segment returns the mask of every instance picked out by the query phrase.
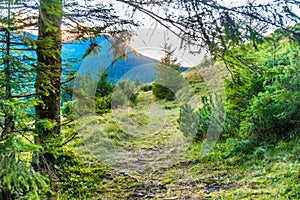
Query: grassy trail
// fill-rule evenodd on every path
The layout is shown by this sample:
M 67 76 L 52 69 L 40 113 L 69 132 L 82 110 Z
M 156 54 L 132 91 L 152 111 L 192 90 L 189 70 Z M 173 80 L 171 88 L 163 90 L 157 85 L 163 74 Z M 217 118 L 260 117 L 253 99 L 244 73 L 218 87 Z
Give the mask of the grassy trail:
M 209 156 L 202 158 L 197 157 L 199 145 L 190 143 L 177 128 L 177 121 L 179 113 L 179 105 L 171 103 L 154 101 L 151 91 L 140 93 L 138 106 L 128 109 L 118 109 L 113 112 L 91 120 L 89 133 L 84 136 L 83 141 L 89 152 L 108 168 L 99 185 L 100 199 L 196 199 L 298 199 L 300 187 L 300 167 L 298 159 L 300 150 L 298 138 L 290 144 L 279 145 L 277 149 L 271 150 L 259 148 L 254 153 L 253 158 L 249 155 L 238 154 L 231 156 L 227 156 L 233 139 L 229 139 L 224 142 L 219 142 Z M 94 119 L 100 122 L 101 126 L 97 123 L 92 123 Z
M 102 135 L 102 143 L 99 141 L 94 149 L 93 154 L 104 161 L 113 171 L 113 180 L 108 181 L 105 188 L 104 199 L 198 199 L 209 198 L 232 188 L 236 186 L 237 181 L 233 179 L 231 174 L 233 169 L 227 167 L 223 168 L 213 163 L 201 163 L 192 155 L 188 153 L 188 149 L 191 144 L 178 129 L 177 120 L 179 116 L 179 105 L 168 102 L 163 102 L 155 103 L 151 91 L 141 93 L 139 98 L 140 103 L 136 107 L 129 109 L 119 109 L 103 116 L 101 129 L 96 129 L 99 137 L 100 132 Z M 86 137 L 86 141 L 90 141 L 90 137 Z

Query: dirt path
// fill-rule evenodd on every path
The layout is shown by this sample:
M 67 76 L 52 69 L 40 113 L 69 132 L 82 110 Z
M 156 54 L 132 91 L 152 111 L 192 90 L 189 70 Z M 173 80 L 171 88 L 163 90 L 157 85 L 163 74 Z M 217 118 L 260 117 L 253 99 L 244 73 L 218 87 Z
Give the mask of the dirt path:
M 107 189 L 104 199 L 203 199 L 212 198 L 236 185 L 236 181 L 232 177 L 232 169 L 227 168 L 218 167 L 211 163 L 207 163 L 195 162 L 196 158 L 189 155 L 188 149 L 191 144 L 177 128 L 177 120 L 179 116 L 179 106 L 171 103 L 164 103 L 156 104 L 150 92 L 141 94 L 142 102 L 136 107 L 128 109 L 123 109 L 116 110 L 100 119 L 102 126 L 97 128 L 90 125 L 93 132 L 85 136 L 85 140 L 89 150 L 97 157 L 113 169 L 114 183 L 112 187 Z M 114 193 L 120 191 L 117 195 Z

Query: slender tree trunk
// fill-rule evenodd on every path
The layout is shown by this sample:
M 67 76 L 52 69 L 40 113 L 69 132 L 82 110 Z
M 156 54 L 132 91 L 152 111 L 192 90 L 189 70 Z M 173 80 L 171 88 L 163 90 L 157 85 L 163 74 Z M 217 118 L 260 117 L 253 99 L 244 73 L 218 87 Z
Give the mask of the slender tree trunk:
M 45 152 L 43 155 L 38 155 L 36 163 L 39 171 L 50 176 L 50 181 L 53 177 L 53 168 L 55 160 L 53 154 L 50 153 L 51 146 L 48 140 L 54 138 L 60 134 L 60 102 L 61 82 L 62 68 L 61 49 L 62 45 L 61 34 L 62 12 L 62 0 L 41 0 L 40 4 L 38 28 L 39 28 L 38 35 L 37 61 L 36 76 L 35 88 L 38 95 L 38 99 L 39 103 L 35 106 L 36 118 L 37 116 L 36 127 L 37 135 L 35 139 L 36 143 L 44 148 Z

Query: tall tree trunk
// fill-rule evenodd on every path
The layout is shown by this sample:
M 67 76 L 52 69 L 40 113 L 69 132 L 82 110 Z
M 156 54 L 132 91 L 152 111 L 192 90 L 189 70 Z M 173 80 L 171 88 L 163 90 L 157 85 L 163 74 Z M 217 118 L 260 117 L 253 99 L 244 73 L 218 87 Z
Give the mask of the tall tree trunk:
M 61 84 L 62 66 L 61 51 L 62 43 L 61 34 L 62 12 L 62 0 L 41 0 L 40 4 L 38 28 L 39 28 L 38 34 L 37 61 L 35 90 L 36 88 L 37 96 L 39 103 L 35 106 L 36 118 L 37 116 L 36 127 L 37 135 L 34 141 L 45 149 L 45 153 L 42 155 L 38 155 L 36 163 L 40 172 L 50 175 L 50 181 L 53 174 L 54 157 L 50 152 L 51 147 L 49 143 L 49 139 L 53 139 L 60 134 L 60 100 Z

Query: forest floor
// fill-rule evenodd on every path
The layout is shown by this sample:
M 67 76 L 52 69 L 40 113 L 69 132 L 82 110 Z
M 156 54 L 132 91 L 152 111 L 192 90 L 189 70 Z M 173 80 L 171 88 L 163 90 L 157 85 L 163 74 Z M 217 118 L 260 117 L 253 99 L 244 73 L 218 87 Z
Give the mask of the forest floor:
M 94 128 L 93 137 L 86 135 L 83 140 L 89 152 L 110 169 L 106 177 L 101 184 L 101 199 L 228 199 L 296 199 L 293 193 L 291 198 L 284 198 L 289 191 L 290 181 L 300 189 L 299 174 L 300 165 L 298 159 L 290 161 L 292 154 L 280 154 L 266 156 L 257 161 L 244 161 L 241 156 L 232 156 L 224 159 L 219 155 L 226 152 L 227 146 L 223 147 L 217 146 L 217 151 L 213 152 L 209 156 L 200 158 L 197 153 L 200 147 L 184 138 L 183 134 L 178 129 L 179 105 L 171 102 L 155 102 L 151 91 L 139 93 L 139 103 L 131 109 L 118 109 L 97 119 L 101 124 L 101 128 Z

